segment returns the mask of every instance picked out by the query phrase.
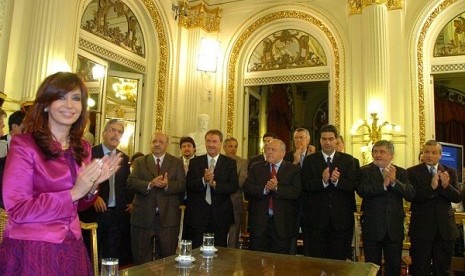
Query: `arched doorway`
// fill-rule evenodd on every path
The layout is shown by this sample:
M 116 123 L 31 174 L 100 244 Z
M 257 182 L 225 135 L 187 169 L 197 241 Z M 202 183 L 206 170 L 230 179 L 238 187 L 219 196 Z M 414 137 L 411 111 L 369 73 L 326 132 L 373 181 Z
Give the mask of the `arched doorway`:
M 249 147 L 247 134 L 249 130 L 249 123 L 248 119 L 250 110 L 249 101 L 251 96 L 258 99 L 262 98 L 253 87 L 275 84 L 296 84 L 324 81 L 328 83 L 328 121 L 339 127 L 341 123 L 341 112 L 344 108 L 344 88 L 341 79 L 341 66 L 344 53 L 341 50 L 341 40 L 334 26 L 317 12 L 312 14 L 310 10 L 306 12 L 289 10 L 285 11 L 274 11 L 270 10 L 262 13 L 245 25 L 244 29 L 240 30 L 240 34 L 231 49 L 231 54 L 228 66 L 228 81 L 227 91 L 228 95 L 227 128 L 228 135 L 235 133 L 244 138 L 244 148 L 257 149 L 255 145 Z M 262 72 L 248 72 L 246 68 L 255 48 L 271 34 L 288 30 L 297 30 L 308 33 L 314 37 L 321 45 L 324 52 L 327 56 L 327 65 L 317 68 L 319 69 L 305 67 L 301 68 L 284 69 Z M 244 107 L 244 114 L 234 110 L 236 104 Z M 261 139 L 255 138 L 249 141 L 256 144 Z M 260 136 L 267 131 L 260 126 Z M 235 122 L 244 122 L 243 126 Z M 256 91 L 251 93 L 248 91 Z

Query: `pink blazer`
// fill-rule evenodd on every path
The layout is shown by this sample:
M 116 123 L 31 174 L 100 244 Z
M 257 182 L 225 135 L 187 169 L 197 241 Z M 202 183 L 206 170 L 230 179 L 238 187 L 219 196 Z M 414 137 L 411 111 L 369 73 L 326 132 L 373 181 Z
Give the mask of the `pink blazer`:
M 72 202 L 70 191 L 74 184 L 67 159 L 64 155 L 52 160 L 46 160 L 30 133 L 13 136 L 10 147 L 3 176 L 3 192 L 4 204 L 9 218 L 4 235 L 12 239 L 43 241 L 55 243 L 62 243 L 68 231 L 72 232 L 76 239 L 81 239 L 81 232 L 77 210 L 89 207 L 95 199 L 95 196 L 91 198 L 85 197 L 78 201 Z M 84 151 L 90 152 L 90 146 L 88 142 L 83 140 Z M 74 162 L 77 175 L 81 171 L 80 167 Z M 88 164 L 91 158 L 90 153 L 83 163 Z

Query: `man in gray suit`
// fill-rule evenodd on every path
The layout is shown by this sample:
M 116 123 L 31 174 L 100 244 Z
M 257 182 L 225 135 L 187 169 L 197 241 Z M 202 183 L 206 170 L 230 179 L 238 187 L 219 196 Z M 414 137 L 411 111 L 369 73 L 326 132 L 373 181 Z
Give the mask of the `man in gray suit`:
M 128 186 L 135 194 L 131 219 L 131 228 L 133 255 L 135 264 L 141 264 L 155 259 L 162 258 L 175 254 L 177 246 L 177 240 L 179 232 L 180 212 L 179 205 L 181 204 L 180 199 L 185 191 L 185 174 L 182 160 L 165 152 L 169 143 L 169 138 L 165 133 L 156 132 L 152 135 L 151 146 L 152 154 L 146 155 L 135 160 L 134 168 L 128 179 Z
M 242 188 L 247 177 L 247 160 L 238 156 L 237 155 L 238 142 L 236 138 L 230 137 L 225 139 L 223 144 L 223 148 L 226 156 L 236 160 L 238 177 L 239 177 L 239 188 L 235 193 L 231 194 L 231 198 L 233 205 L 235 219 L 235 223 L 230 226 L 228 237 L 228 247 L 233 248 L 239 248 L 240 228 L 244 212 L 243 199 L 243 192 Z

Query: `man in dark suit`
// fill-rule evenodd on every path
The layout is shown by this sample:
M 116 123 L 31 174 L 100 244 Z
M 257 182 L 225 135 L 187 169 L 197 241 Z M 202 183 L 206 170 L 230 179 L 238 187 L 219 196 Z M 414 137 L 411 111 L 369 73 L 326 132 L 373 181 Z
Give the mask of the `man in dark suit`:
M 290 151 L 285 155 L 284 159 L 298 165 L 302 168 L 303 162 L 305 157 L 316 152 L 316 147 L 310 144 L 311 140 L 310 134 L 308 130 L 304 128 L 297 128 L 294 132 L 293 137 L 294 147 L 294 151 Z
M 196 150 L 196 146 L 195 142 L 192 137 L 186 136 L 180 138 L 179 146 L 182 154 L 180 158 L 182 159 L 184 167 L 185 173 L 187 174 L 189 163 L 191 159 L 195 157 Z
M 308 230 L 304 235 L 304 255 L 313 257 L 337 259 L 345 260 L 351 248 L 354 221 L 353 216 L 355 201 L 354 193 L 356 185 L 356 174 L 354 158 L 350 155 L 336 151 L 338 131 L 334 125 L 325 125 L 320 130 L 320 142 L 322 151 L 305 157 L 302 169 L 302 179 L 304 196 L 302 225 Z
M 13 136 L 22 132 L 21 125 L 23 120 L 26 114 L 20 110 L 14 112 L 9 116 L 8 121 L 9 132 L 7 134 L 0 137 L 0 208 L 4 208 L 3 204 L 2 193 L 2 182 L 4 167 L 6 161 L 6 157 L 8 150 L 10 142 Z M 3 115 L 4 111 L 0 109 L 0 127 L 4 126 L 4 118 L 7 114 Z
M 404 219 L 405 215 L 403 205 L 403 199 L 411 201 L 414 195 L 414 189 L 409 183 L 406 170 L 391 163 L 394 156 L 394 146 L 392 142 L 384 140 L 380 140 L 373 145 L 372 152 L 373 162 L 360 168 L 360 180 L 357 189 L 357 193 L 363 198 L 362 203 L 362 227 L 363 247 L 366 262 L 371 262 L 381 266 L 382 257 L 384 254 L 385 276 L 396 276 L 400 275 L 402 251 L 402 244 L 404 236 Z
M 120 258 L 120 264 L 127 264 L 132 260 L 131 255 L 127 253 L 130 249 L 130 244 L 126 242 L 129 230 L 129 213 L 127 210 L 128 206 L 131 202 L 132 198 L 127 188 L 127 181 L 129 174 L 129 157 L 125 154 L 116 148 L 119 144 L 124 132 L 124 123 L 116 119 L 111 119 L 105 125 L 102 135 L 103 140 L 101 144 L 97 145 L 92 148 L 92 158 L 101 158 L 108 154 L 114 154 L 121 153 L 122 158 L 121 163 L 121 167 L 112 178 L 100 184 L 98 190 L 99 194 L 92 207 L 79 213 L 79 218 L 84 222 L 98 222 L 97 235 L 99 254 L 99 258 Z M 86 234 L 84 238 L 88 251 L 90 247 L 90 237 Z
M 436 141 L 430 140 L 425 143 L 423 150 L 423 163 L 412 167 L 407 170 L 410 182 L 415 190 L 415 195 L 412 201 L 411 206 L 410 238 L 411 242 L 410 254 L 412 259 L 411 271 L 412 275 L 430 275 L 431 271 L 431 260 L 434 275 L 449 275 L 449 273 L 454 246 L 455 241 L 459 234 L 455 223 L 454 212 L 451 206 L 451 202 L 458 203 L 461 201 L 461 196 L 458 186 L 456 173 L 454 169 L 439 164 L 442 152 L 442 146 Z
M 265 154 L 266 146 L 271 140 L 276 139 L 278 138 L 276 134 L 272 132 L 268 132 L 264 134 L 262 139 L 263 143 L 263 152 L 250 158 L 249 159 L 248 164 L 247 171 L 249 171 L 252 164 L 256 162 L 265 161 Z
M 235 223 L 230 227 L 228 235 L 228 247 L 233 248 L 239 248 L 240 244 L 239 240 L 240 236 L 241 224 L 245 210 L 244 209 L 244 203 L 243 186 L 247 177 L 247 160 L 238 156 L 237 154 L 238 142 L 236 138 L 232 137 L 229 137 L 224 140 L 223 147 L 225 155 L 235 160 L 236 161 L 239 187 L 237 191 L 231 195 L 231 200 L 232 200 L 235 218 Z
M 135 264 L 140 264 L 148 262 L 152 260 L 166 257 L 175 254 L 178 243 L 178 239 L 180 219 L 180 210 L 181 198 L 185 191 L 185 174 L 182 160 L 166 152 L 169 142 L 169 138 L 165 133 L 156 132 L 152 135 L 151 146 L 152 153 L 136 159 L 133 170 L 128 179 L 128 185 L 131 191 L 135 192 L 135 196 L 133 202 L 133 209 L 131 217 L 131 225 L 132 245 Z
M 213 129 L 208 131 L 205 136 L 205 141 L 207 154 L 195 157 L 190 162 L 186 180 L 187 182 L 187 200 L 186 211 L 187 223 L 192 231 L 191 236 L 193 248 L 196 248 L 202 245 L 203 233 L 214 233 L 215 237 L 215 244 L 223 247 L 227 247 L 227 236 L 230 226 L 235 223 L 231 194 L 237 191 L 238 187 L 238 178 L 236 161 L 224 155 L 220 154 L 223 138 L 221 131 Z
M 127 180 L 130 170 L 128 162 L 129 160 L 128 156 L 117 149 L 124 131 L 124 123 L 116 119 L 112 119 L 107 122 L 104 128 L 102 135 L 103 140 L 101 144 L 97 145 L 92 148 L 92 158 L 101 158 L 106 155 L 121 153 L 122 155 L 121 167 L 112 178 L 100 184 L 98 189 L 99 195 L 91 208 L 79 213 L 80 219 L 85 222 L 98 222 L 97 235 L 99 254 L 101 258 L 119 258 L 121 264 L 127 264 L 130 260 L 130 244 L 125 243 L 128 237 L 123 236 L 124 233 L 128 234 L 129 226 L 129 213 L 127 210 L 132 198 L 127 188 Z
M 294 151 L 290 151 L 285 155 L 284 160 L 291 162 L 297 165 L 301 168 L 304 160 L 306 156 L 315 153 L 316 149 L 315 146 L 311 145 L 311 137 L 309 132 L 307 129 L 299 127 L 294 131 L 293 135 Z M 306 231 L 305 227 L 301 224 L 303 209 L 302 202 L 306 200 L 303 195 L 296 201 L 297 207 L 297 223 L 296 234 L 292 240 L 291 245 L 290 254 L 295 256 L 297 249 L 297 241 L 300 230 L 302 227 L 302 233 Z
M 291 240 L 296 234 L 295 230 L 297 226 L 296 213 L 296 202 L 300 195 L 301 178 L 300 177 L 300 167 L 287 161 L 283 160 L 286 152 L 285 144 L 280 139 L 274 139 L 266 146 L 266 155 L 267 161 L 257 162 L 251 168 L 244 186 L 244 193 L 249 202 L 250 249 L 258 251 L 262 251 L 285 254 L 289 254 L 291 245 Z

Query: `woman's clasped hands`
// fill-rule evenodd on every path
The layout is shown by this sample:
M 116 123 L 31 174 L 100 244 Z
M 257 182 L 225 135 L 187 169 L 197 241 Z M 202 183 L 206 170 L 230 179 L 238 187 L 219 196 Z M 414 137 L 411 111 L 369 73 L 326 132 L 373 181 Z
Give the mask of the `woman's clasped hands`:
M 101 158 L 94 159 L 91 163 L 87 165 L 83 165 L 83 169 L 81 171 L 78 175 L 74 186 L 71 190 L 72 201 L 78 200 L 88 194 L 94 194 L 97 189 L 99 184 L 109 179 L 120 167 L 120 163 L 122 159 L 121 153 L 116 153 L 118 154 L 106 155 Z

